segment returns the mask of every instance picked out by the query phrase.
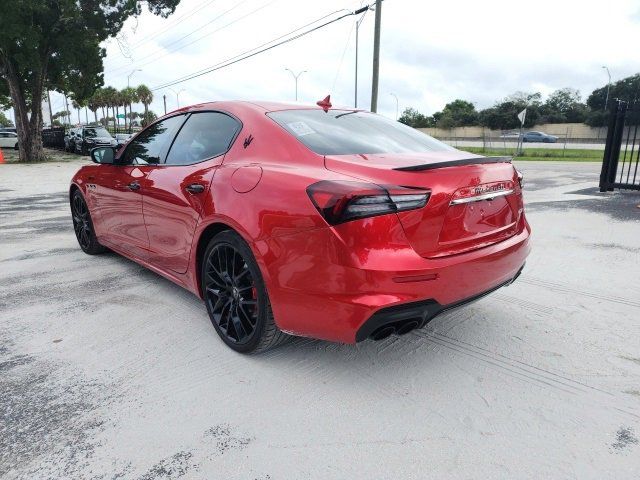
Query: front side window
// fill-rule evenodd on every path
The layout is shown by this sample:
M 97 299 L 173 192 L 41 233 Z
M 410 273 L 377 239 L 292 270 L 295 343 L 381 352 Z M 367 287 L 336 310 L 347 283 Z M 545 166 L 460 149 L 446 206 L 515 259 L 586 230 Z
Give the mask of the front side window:
M 169 146 L 177 130 L 184 120 L 184 115 L 177 115 L 155 123 L 143 131 L 134 139 L 129 143 L 119 163 L 138 165 L 159 164 L 164 153 Z
M 370 154 L 389 153 L 415 153 L 454 150 L 453 148 L 425 134 L 403 124 L 372 113 L 346 110 L 332 110 L 328 111 L 307 109 L 305 110 L 290 110 L 271 112 L 269 116 L 315 153 L 322 155 Z
M 201 112 L 192 114 L 180 130 L 167 156 L 166 163 L 173 165 L 190 165 L 226 153 L 240 128 L 239 122 L 228 115 L 217 112 Z

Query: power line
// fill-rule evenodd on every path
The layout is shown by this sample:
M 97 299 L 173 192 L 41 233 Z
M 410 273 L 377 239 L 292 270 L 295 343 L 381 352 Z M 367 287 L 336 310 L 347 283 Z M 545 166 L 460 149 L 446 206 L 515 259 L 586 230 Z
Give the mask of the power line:
M 205 71 L 208 69 L 237 58 L 265 46 L 277 41 L 303 29 L 307 27 L 315 24 L 325 19 L 326 18 L 346 10 L 347 9 L 340 9 L 325 15 L 306 24 L 271 40 L 255 47 L 242 53 L 229 58 L 212 66 L 196 72 L 189 75 L 197 74 Z
M 164 46 L 165 49 L 183 40 L 200 31 L 223 16 L 245 3 L 248 0 L 242 0 L 233 6 L 200 27 L 185 35 L 175 40 Z M 277 0 L 273 0 L 251 12 L 250 14 L 254 13 L 276 1 Z M 210 34 L 215 33 L 215 31 L 210 33 Z M 239 19 L 244 18 L 243 16 Z M 180 47 L 179 49 L 184 48 Z M 186 46 L 190 44 L 184 45 Z
M 276 0 L 271 0 L 271 1 L 234 20 L 215 30 L 199 37 L 193 41 L 172 50 L 167 51 L 163 53 L 159 52 L 143 57 L 138 61 L 150 58 L 152 60 L 137 65 L 138 68 L 154 62 L 172 53 L 174 53 L 184 48 L 233 24 L 253 14 L 275 2 Z M 248 0 L 242 0 L 229 9 L 225 11 L 197 29 L 175 40 L 167 45 L 168 47 L 181 41 L 204 28 L 238 7 Z M 131 64 L 116 67 L 111 71 L 109 73 L 119 72 L 125 69 L 131 68 Z M 154 58 L 151 58 L 155 56 L 153 55 L 158 55 Z
M 344 10 L 340 10 L 324 16 L 304 26 L 298 28 L 288 33 L 268 42 L 211 66 L 205 69 L 152 88 L 154 91 L 178 84 L 224 68 L 262 53 L 302 37 L 336 22 L 346 17 L 356 15 L 366 10 L 368 6 L 359 9 L 354 12 L 349 12 L 329 21 L 271 45 L 275 41 L 292 34 L 329 16 Z
M 348 48 L 355 24 L 356 23 L 352 23 L 352 25 L 349 31 L 349 33 L 340 60 L 334 79 L 331 89 L 331 91 L 335 91 L 335 86 L 337 82 L 343 63 L 346 52 Z
M 217 0 L 205 0 L 192 9 L 189 10 L 179 17 L 174 19 L 160 31 L 150 35 L 141 38 L 137 43 L 134 44 L 129 48 L 134 49 L 149 42 L 153 39 L 166 33 L 171 29 L 177 26 L 190 17 L 199 12 Z M 122 50 L 120 52 L 121 56 L 127 57 Z M 130 68 L 130 65 L 126 66 Z
M 120 56 L 132 60 L 131 55 L 131 50 L 149 42 L 153 39 L 166 33 L 173 28 L 179 25 L 184 20 L 190 17 L 212 3 L 217 0 L 206 0 L 199 4 L 191 10 L 189 10 L 184 14 L 176 19 L 174 19 L 160 31 L 150 35 L 141 38 L 138 42 L 131 46 L 122 44 L 126 42 L 125 40 L 121 40 L 116 36 L 117 43 L 120 51 Z M 123 51 L 123 47 L 126 47 L 127 52 Z M 127 68 L 128 68 L 132 65 L 126 64 Z M 119 35 L 123 35 L 121 31 Z M 137 16 L 136 18 L 136 24 L 137 22 Z M 120 66 L 115 68 L 121 68 Z

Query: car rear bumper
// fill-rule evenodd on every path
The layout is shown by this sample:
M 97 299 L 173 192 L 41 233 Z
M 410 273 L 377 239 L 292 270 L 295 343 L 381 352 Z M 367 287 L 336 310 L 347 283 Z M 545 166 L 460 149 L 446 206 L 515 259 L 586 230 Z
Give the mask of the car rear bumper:
M 513 281 L 519 274 L 529 253 L 530 228 L 523 217 L 521 230 L 515 235 L 501 242 L 465 253 L 432 259 L 421 257 L 409 246 L 401 227 L 390 221 L 386 228 L 376 228 L 376 239 L 346 237 L 332 228 L 325 228 L 273 238 L 257 243 L 258 259 L 265 278 L 276 322 L 281 329 L 292 334 L 347 343 L 354 343 L 369 337 L 382 326 L 414 319 L 421 326 L 442 312 L 469 302 Z M 358 240 L 369 246 L 365 249 L 359 248 Z
M 517 272 L 514 277 L 484 292 L 448 305 L 442 305 L 432 299 L 393 306 L 380 309 L 369 318 L 357 331 L 355 341 L 359 342 L 367 339 L 380 340 L 392 334 L 405 334 L 416 328 L 421 328 L 437 316 L 443 313 L 465 306 L 486 296 L 498 289 L 509 285 L 514 282 L 524 269 L 524 264 Z

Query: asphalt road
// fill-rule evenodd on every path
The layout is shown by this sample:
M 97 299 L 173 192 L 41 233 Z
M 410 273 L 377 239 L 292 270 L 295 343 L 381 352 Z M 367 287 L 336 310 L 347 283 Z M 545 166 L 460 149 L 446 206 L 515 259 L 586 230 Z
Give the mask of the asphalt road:
M 482 478 L 627 479 L 640 478 L 640 286 L 637 267 L 640 263 L 640 194 L 596 192 L 599 164 L 521 163 L 526 179 L 526 202 L 534 234 L 533 252 L 522 276 L 515 284 L 465 308 L 438 318 L 424 329 L 402 337 L 351 346 L 301 339 L 265 355 L 249 357 L 230 352 L 218 339 L 198 298 L 114 253 L 91 258 L 80 251 L 73 234 L 66 195 L 67 183 L 80 162 L 32 165 L 0 165 L 0 477 L 4 479 L 365 479 Z

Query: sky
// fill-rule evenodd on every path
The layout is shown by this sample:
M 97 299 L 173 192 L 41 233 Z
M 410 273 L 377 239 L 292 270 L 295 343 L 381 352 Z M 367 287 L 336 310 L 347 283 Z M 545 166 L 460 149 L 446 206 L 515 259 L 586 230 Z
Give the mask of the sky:
M 378 112 L 394 119 L 397 96 L 399 113 L 408 106 L 430 115 L 458 97 L 473 102 L 479 110 L 516 91 L 540 91 L 544 96 L 562 87 L 577 87 L 585 99 L 593 89 L 606 85 L 608 78 L 603 66 L 608 66 L 613 81 L 640 72 L 640 52 L 635 46 L 640 35 L 640 0 L 577 1 L 557 0 L 522 2 L 499 0 L 470 1 L 452 0 L 442 1 L 384 0 L 382 10 L 380 77 Z M 141 16 L 128 20 L 118 38 L 105 42 L 105 85 L 124 88 L 129 74 L 132 87 L 142 82 L 152 89 L 242 53 L 329 14 L 328 20 L 366 4 L 361 0 L 182 0 L 174 14 L 164 20 L 145 10 Z M 163 98 L 166 94 L 167 111 L 190 104 L 216 100 L 242 99 L 294 101 L 295 81 L 285 68 L 304 73 L 298 78 L 299 101 L 312 103 L 330 94 L 334 105 L 354 106 L 355 38 L 357 17 L 350 16 L 299 39 L 233 65 L 168 88 L 154 90 L 153 112 L 164 114 Z M 370 108 L 374 12 L 368 11 L 359 29 L 358 107 Z M 63 110 L 64 101 L 59 94 L 52 93 L 53 111 Z

